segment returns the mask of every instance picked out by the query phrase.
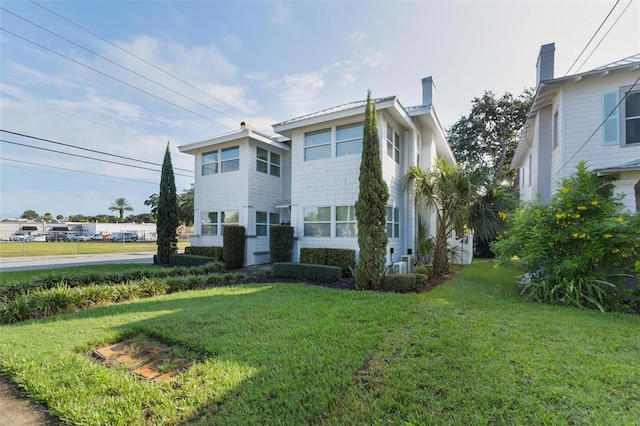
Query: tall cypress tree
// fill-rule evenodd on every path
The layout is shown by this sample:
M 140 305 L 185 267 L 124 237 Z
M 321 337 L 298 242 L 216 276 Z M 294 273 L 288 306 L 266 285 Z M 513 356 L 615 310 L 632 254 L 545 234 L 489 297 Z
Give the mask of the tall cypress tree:
M 165 266 L 169 265 L 170 255 L 177 253 L 177 228 L 179 224 L 178 213 L 178 207 L 175 181 L 170 152 L 169 144 L 168 142 L 163 162 L 157 208 L 157 248 L 158 246 L 157 256 L 158 264 Z
M 358 288 L 372 290 L 381 289 L 386 256 L 386 248 L 388 240 L 386 232 L 386 206 L 389 196 L 388 188 L 382 177 L 382 171 L 375 105 L 371 101 L 371 92 L 368 90 L 363 135 L 363 147 L 359 178 L 359 196 L 355 206 L 356 216 L 358 223 L 358 242 L 360 250 L 359 262 L 356 271 L 356 281 Z

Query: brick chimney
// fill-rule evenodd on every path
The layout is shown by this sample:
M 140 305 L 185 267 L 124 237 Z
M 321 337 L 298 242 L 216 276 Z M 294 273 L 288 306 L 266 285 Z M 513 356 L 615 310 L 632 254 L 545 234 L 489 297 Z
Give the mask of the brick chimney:
M 536 67 L 537 71 L 537 76 L 536 85 L 538 85 L 545 80 L 549 80 L 554 78 L 554 67 L 555 45 L 554 43 L 550 43 L 541 46 L 538 58 Z
M 431 75 L 422 79 L 422 106 L 431 106 L 433 103 L 435 95 L 435 84 Z

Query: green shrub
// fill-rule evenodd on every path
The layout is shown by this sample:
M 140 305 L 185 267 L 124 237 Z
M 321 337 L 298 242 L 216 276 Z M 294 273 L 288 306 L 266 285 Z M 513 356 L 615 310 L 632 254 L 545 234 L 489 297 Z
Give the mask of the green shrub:
M 293 278 L 323 282 L 336 282 L 340 280 L 341 276 L 341 272 L 340 268 L 332 266 L 295 263 L 289 263 L 282 262 L 272 264 L 272 276 L 276 277 Z
M 215 246 L 193 246 L 189 247 L 185 247 L 185 254 L 190 254 L 194 255 L 207 257 L 212 258 L 217 261 L 222 261 L 223 257 L 223 247 Z
M 186 254 L 175 254 L 170 256 L 169 261 L 169 266 L 198 266 L 203 265 L 207 263 L 213 262 L 213 258 L 198 255 Z
M 351 271 L 355 269 L 355 250 L 349 249 L 321 248 L 300 248 L 300 263 L 309 264 L 314 264 L 340 267 L 343 278 L 352 276 Z
M 388 275 L 385 275 L 382 285 L 381 291 L 402 293 L 417 292 L 422 292 L 428 290 L 429 277 L 423 274 L 392 274 Z
M 271 263 L 286 262 L 291 262 L 294 244 L 294 227 L 283 225 L 272 225 L 270 228 L 270 237 L 269 241 L 270 253 L 270 259 Z
M 517 263 L 529 274 L 530 280 L 524 290 L 530 299 L 551 303 L 609 310 L 622 309 L 620 292 L 610 278 L 620 274 L 633 274 L 635 261 L 640 258 L 640 214 L 631 215 L 624 213 L 620 198 L 614 195 L 612 182 L 587 171 L 583 162 L 578 165 L 576 173 L 562 180 L 560 189 L 548 205 L 532 204 L 518 210 L 508 220 L 508 227 L 499 241 L 495 242 L 492 247 L 502 263 Z
M 433 266 L 430 264 L 425 264 L 419 266 L 415 268 L 414 272 L 417 274 L 421 274 L 427 276 L 429 279 L 433 278 Z
M 227 269 L 236 269 L 244 266 L 245 258 L 245 228 L 242 226 L 228 225 L 223 227 L 223 260 Z

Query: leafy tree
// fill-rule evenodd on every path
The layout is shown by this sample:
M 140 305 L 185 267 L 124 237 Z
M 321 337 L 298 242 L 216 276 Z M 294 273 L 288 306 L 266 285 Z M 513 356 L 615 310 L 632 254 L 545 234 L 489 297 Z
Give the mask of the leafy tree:
M 150 195 L 148 199 L 144 201 L 144 205 L 151 207 L 151 213 L 157 220 L 157 213 L 158 199 L 158 195 L 159 194 L 155 193 L 151 195 Z
M 56 216 L 56 220 L 61 221 L 65 220 L 64 219 L 64 216 L 60 214 Z
M 506 181 L 510 185 L 514 184 L 517 174 L 516 170 L 510 170 L 510 164 L 514 154 L 520 129 L 524 124 L 530 109 L 533 96 L 533 89 L 525 89 L 523 93 L 517 97 L 507 92 L 500 98 L 490 91 L 485 92 L 482 97 L 472 99 L 472 108 L 470 114 L 459 119 L 448 131 L 448 139 L 457 161 L 462 164 L 473 169 L 478 168 L 485 168 L 492 171 L 492 178 L 495 185 Z
M 467 172 L 464 168 L 458 165 L 450 164 L 445 158 L 438 156 L 431 170 L 424 170 L 416 165 L 410 166 L 403 179 L 405 188 L 413 183 L 416 202 L 420 203 L 428 210 L 435 211 L 438 219 L 438 226 L 432 258 L 434 276 L 442 276 L 449 272 L 449 254 L 448 239 L 449 235 L 453 230 L 458 235 L 462 235 L 465 227 L 468 223 L 470 208 L 477 195 Z
M 22 219 L 33 220 L 37 219 L 39 216 L 39 214 L 33 210 L 25 210 L 21 216 Z
M 623 206 L 618 197 L 614 195 L 612 182 L 587 170 L 585 162 L 578 164 L 576 173 L 562 180 L 560 189 L 547 206 L 536 203 L 528 205 L 508 217 L 509 226 L 501 239 L 492 245 L 501 262 L 515 262 L 532 275 L 525 289 L 531 299 L 554 304 L 570 305 L 603 310 L 619 308 L 620 299 L 616 296 L 615 277 L 621 274 L 631 274 L 639 272 L 634 264 L 640 257 L 640 214 L 631 215 L 623 212 Z
M 120 222 L 122 222 L 124 217 L 124 212 L 127 211 L 133 211 L 134 209 L 129 205 L 128 201 L 124 198 L 117 198 L 114 203 L 113 202 L 109 208 L 110 211 L 117 211 L 119 214 Z
M 178 213 L 178 206 L 174 175 L 171 158 L 169 144 L 167 144 L 165 155 L 163 161 L 157 212 L 157 228 L 158 236 L 157 245 L 158 249 L 157 254 L 157 259 L 159 264 L 165 266 L 169 265 L 170 255 L 177 253 L 177 228 L 179 224 Z
M 371 103 L 371 92 L 368 91 L 363 133 L 363 146 L 359 180 L 359 195 L 355 207 L 355 211 L 358 224 L 358 242 L 360 250 L 360 256 L 356 271 L 356 282 L 359 289 L 380 289 L 382 284 L 388 238 L 386 232 L 386 203 L 389 197 L 388 188 L 382 177 L 382 171 L 375 104 Z
M 52 221 L 53 219 L 53 217 L 51 213 L 45 213 L 42 217 L 43 220 L 48 221 Z
M 155 217 L 150 213 L 141 213 L 143 214 L 133 215 L 127 216 L 125 219 L 126 222 L 134 223 L 155 223 L 156 221 L 156 217 Z
M 178 196 L 179 212 L 179 220 L 187 226 L 193 225 L 194 217 L 194 188 L 192 184 L 190 189 L 186 190 Z

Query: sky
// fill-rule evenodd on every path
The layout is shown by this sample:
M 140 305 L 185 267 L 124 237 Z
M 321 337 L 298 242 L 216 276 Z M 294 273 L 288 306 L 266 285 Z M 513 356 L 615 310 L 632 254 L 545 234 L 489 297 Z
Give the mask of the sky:
M 432 76 L 436 86 L 434 108 L 445 130 L 471 111 L 472 100 L 487 91 L 518 94 L 535 84 L 537 54 L 542 44 L 555 43 L 555 77 L 582 72 L 640 53 L 640 0 L 602 1 L 291 1 L 1 1 L 0 10 L 0 219 L 18 218 L 26 209 L 55 216 L 117 214 L 108 210 L 117 198 L 126 198 L 136 215 L 151 211 L 143 202 L 159 190 L 160 168 L 168 144 L 171 154 L 178 194 L 188 189 L 194 180 L 194 156 L 180 153 L 177 147 L 238 129 L 242 120 L 271 135 L 271 125 L 312 112 L 367 98 L 367 89 L 376 97 L 396 95 L 404 107 L 422 103 L 421 78 Z

